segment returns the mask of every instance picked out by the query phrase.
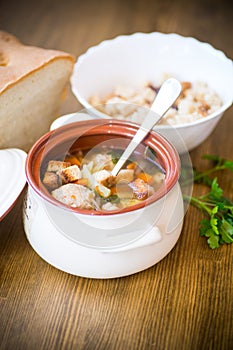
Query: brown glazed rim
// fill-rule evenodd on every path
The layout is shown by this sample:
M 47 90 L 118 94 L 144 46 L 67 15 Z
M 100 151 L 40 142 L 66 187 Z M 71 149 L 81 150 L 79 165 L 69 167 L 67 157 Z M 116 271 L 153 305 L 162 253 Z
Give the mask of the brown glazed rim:
M 180 159 L 178 154 L 174 147 L 163 137 L 156 132 L 152 131 L 147 135 L 143 142 L 144 145 L 149 146 L 156 152 L 158 159 L 160 163 L 166 171 L 164 186 L 161 186 L 156 193 L 140 203 L 126 208 L 115 211 L 100 211 L 74 208 L 60 202 L 52 197 L 45 188 L 40 179 L 40 172 L 41 166 L 47 154 L 54 149 L 60 144 L 77 139 L 77 134 L 81 134 L 85 133 L 85 137 L 90 137 L 94 135 L 99 137 L 101 143 L 101 135 L 111 135 L 113 138 L 119 136 L 128 140 L 132 139 L 139 127 L 137 124 L 118 120 L 92 119 L 94 120 L 81 121 L 68 124 L 49 132 L 44 135 L 33 145 L 28 154 L 26 161 L 26 175 L 28 183 L 39 196 L 46 201 L 56 206 L 67 210 L 74 213 L 98 216 L 115 215 L 134 211 L 149 205 L 160 199 L 169 192 L 178 181 L 180 173 Z

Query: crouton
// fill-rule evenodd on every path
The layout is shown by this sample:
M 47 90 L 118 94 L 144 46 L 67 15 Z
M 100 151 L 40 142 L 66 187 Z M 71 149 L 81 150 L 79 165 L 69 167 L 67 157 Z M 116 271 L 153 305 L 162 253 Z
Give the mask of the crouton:
M 115 182 L 115 178 L 109 171 L 105 170 L 101 170 L 94 173 L 93 172 L 93 176 L 96 182 L 100 183 L 101 185 L 109 187 L 113 185 Z
M 60 177 L 63 183 L 66 183 L 75 181 L 82 178 L 82 174 L 80 169 L 77 165 L 73 165 L 61 170 L 57 173 Z
M 47 169 L 48 172 L 55 172 L 55 173 L 72 165 L 71 164 L 70 162 L 66 162 L 60 161 L 52 160 L 50 161 L 49 161 Z
M 45 185 L 48 190 L 53 190 L 60 186 L 61 185 L 59 177 L 56 173 L 46 171 L 48 172 L 45 172 L 44 176 L 42 181 L 44 185 Z

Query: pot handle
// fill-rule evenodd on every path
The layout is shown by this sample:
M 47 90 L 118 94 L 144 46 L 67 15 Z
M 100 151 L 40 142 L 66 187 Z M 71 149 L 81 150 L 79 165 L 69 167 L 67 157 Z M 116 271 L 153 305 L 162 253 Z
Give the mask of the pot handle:
M 162 240 L 162 234 L 160 230 L 157 226 L 152 226 L 149 231 L 144 235 L 142 237 L 131 243 L 122 247 L 111 249 L 104 251 L 105 255 L 107 253 L 113 253 L 124 252 L 136 249 L 143 247 L 154 245 Z

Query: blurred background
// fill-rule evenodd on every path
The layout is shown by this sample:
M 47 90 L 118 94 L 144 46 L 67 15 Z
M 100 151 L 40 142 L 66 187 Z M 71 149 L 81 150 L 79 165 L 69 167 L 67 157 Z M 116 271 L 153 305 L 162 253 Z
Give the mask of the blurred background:
M 228 57 L 233 58 L 233 49 L 232 40 L 233 24 L 232 20 L 233 12 L 232 1 L 224 0 L 140 0 L 66 0 L 42 0 L 38 1 L 18 0 L 0 0 L 0 29 L 8 31 L 16 36 L 26 44 L 67 51 L 76 57 L 83 53 L 91 46 L 98 44 L 103 40 L 112 38 L 121 34 L 128 34 L 139 31 L 144 32 L 158 31 L 166 33 L 174 32 L 186 36 L 192 36 L 202 41 L 208 42 L 217 48 L 224 51 Z M 62 107 L 61 113 L 73 112 L 81 107 L 72 94 L 68 94 L 68 98 Z M 231 28 L 229 35 L 223 35 L 226 31 L 226 27 Z
M 224 0 L 162 0 L 84 0 L 69 0 L 65 1 L 57 0 L 42 0 L 38 1 L 18 0 L 0 0 L 0 27 L 16 34 L 24 41 L 33 44 L 71 51 L 75 55 L 79 55 L 90 46 L 94 45 L 107 38 L 111 38 L 120 34 L 128 34 L 137 31 L 147 32 L 154 31 L 159 31 L 167 33 L 179 31 L 179 34 L 186 36 L 193 36 L 200 40 L 209 42 L 223 51 L 226 46 L 230 51 L 228 55 L 233 56 L 232 34 L 226 35 L 223 40 L 221 34 L 227 21 L 233 29 L 232 19 L 233 11 L 232 1 Z M 43 36 L 39 26 L 43 21 Z M 37 38 L 40 29 L 40 43 Z M 70 40 L 61 40 L 70 36 Z M 55 27 L 57 31 L 50 31 Z

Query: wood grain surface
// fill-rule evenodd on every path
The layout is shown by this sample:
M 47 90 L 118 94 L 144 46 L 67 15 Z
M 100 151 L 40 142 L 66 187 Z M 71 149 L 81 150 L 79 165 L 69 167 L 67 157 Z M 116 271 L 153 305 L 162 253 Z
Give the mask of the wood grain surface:
M 229 350 L 233 348 L 233 246 L 224 246 L 216 250 L 211 250 L 207 245 L 205 239 L 199 236 L 199 223 L 203 215 L 193 207 L 189 207 L 180 239 L 169 255 L 156 265 L 142 272 L 127 277 L 107 280 L 88 279 L 70 275 L 56 269 L 45 262 L 36 254 L 27 241 L 22 224 L 22 204 L 24 193 L 22 193 L 14 208 L 0 223 L 0 350 L 20 349 L 24 350 L 51 349 L 154 349 L 158 350 L 171 349 L 210 349 Z M 224 52 L 233 59 L 233 27 L 231 2 L 210 0 L 182 1 L 165 0 L 161 1 L 129 1 L 125 0 L 105 1 L 21 1 L 0 1 L 0 28 L 16 35 L 23 42 L 32 45 L 63 50 L 78 56 L 89 47 L 109 38 L 138 31 L 147 32 L 153 31 L 174 32 L 208 42 Z M 233 109 L 229 108 L 213 133 L 201 146 L 191 152 L 192 163 L 201 169 L 205 168 L 206 162 L 200 159 L 202 154 L 210 153 L 233 159 Z M 232 172 L 218 173 L 220 183 L 228 197 L 233 198 Z M 60 110 L 60 114 L 76 111 L 81 108 L 69 89 L 67 97 Z M 194 194 L 200 191 L 195 185 Z

